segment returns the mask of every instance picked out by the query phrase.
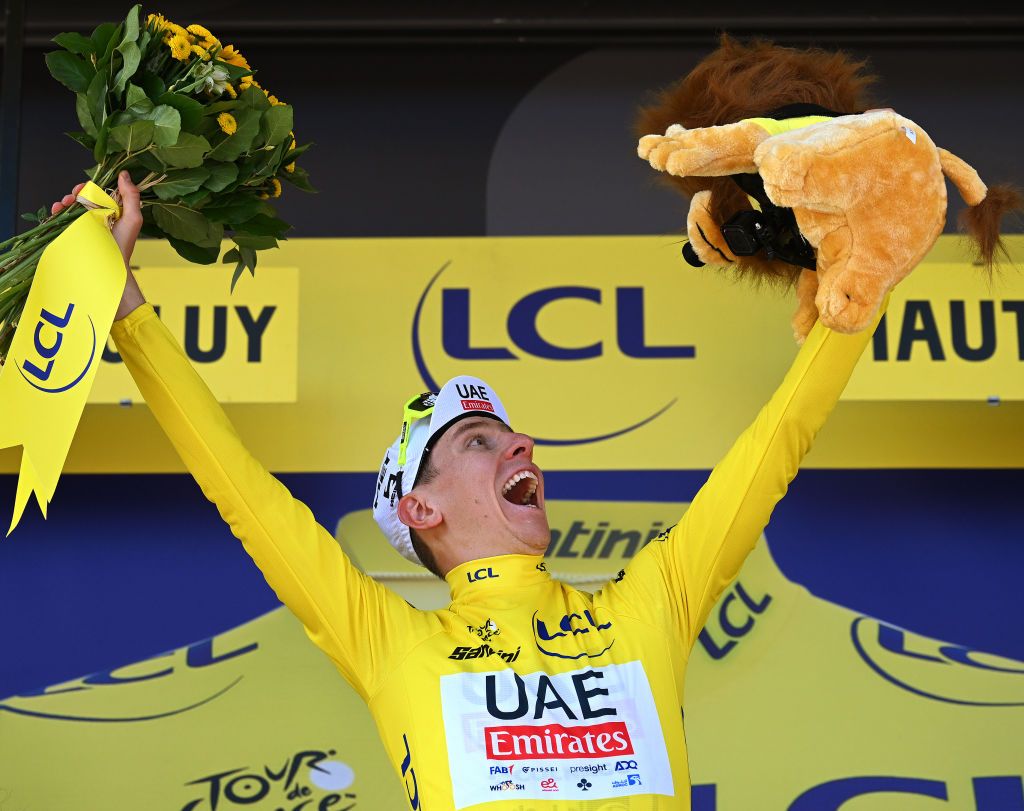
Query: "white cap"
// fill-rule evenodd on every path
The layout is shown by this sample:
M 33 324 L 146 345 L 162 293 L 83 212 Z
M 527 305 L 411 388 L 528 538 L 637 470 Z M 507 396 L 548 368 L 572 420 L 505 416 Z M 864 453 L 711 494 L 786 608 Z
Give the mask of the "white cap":
M 470 416 L 485 416 L 497 419 L 510 426 L 507 413 L 499 398 L 484 381 L 472 376 L 459 376 L 447 381 L 438 393 L 429 392 L 413 397 L 406 403 L 401 433 L 385 454 L 376 485 L 373 507 L 374 518 L 393 547 L 409 561 L 422 565 L 413 548 L 408 527 L 399 520 L 397 508 L 399 499 L 413 489 L 424 456 L 445 431 L 460 419 Z

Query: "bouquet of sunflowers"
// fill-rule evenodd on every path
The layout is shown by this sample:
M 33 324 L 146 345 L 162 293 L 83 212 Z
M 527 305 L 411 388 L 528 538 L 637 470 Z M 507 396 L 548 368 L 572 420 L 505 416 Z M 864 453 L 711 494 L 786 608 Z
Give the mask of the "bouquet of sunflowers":
M 225 45 L 201 25 L 180 26 L 155 13 L 142 20 L 139 6 L 133 7 L 123 22 L 100 24 L 89 36 L 64 32 L 53 39 L 62 48 L 45 55 L 51 75 L 75 94 L 77 116 L 82 130 L 67 134 L 91 152 L 95 163 L 86 174 L 100 189 L 111 185 L 121 170 L 128 170 L 141 191 L 145 236 L 164 238 L 188 261 L 204 264 L 216 263 L 225 237 L 235 244 L 223 254 L 224 263 L 235 263 L 232 288 L 244 270 L 255 271 L 259 250 L 276 247 L 290 226 L 276 216 L 270 200 L 281 195 L 283 180 L 305 191 L 313 191 L 306 172 L 295 162 L 310 144 L 298 146 L 293 130 L 293 109 L 262 88 L 246 58 L 232 45 Z M 0 360 L 7 355 L 41 254 L 85 209 L 74 204 L 51 218 L 46 208 L 23 216 L 37 225 L 0 245 Z

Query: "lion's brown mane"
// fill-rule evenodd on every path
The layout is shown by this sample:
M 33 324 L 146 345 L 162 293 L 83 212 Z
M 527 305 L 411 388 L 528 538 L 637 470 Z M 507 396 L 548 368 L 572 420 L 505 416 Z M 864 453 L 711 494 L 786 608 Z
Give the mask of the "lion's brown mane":
M 856 114 L 875 105 L 868 92 L 878 78 L 866 72 L 868 62 L 855 60 L 843 52 L 830 52 L 816 48 L 804 49 L 787 48 L 759 39 L 745 44 L 724 34 L 718 48 L 702 61 L 685 77 L 658 93 L 650 104 L 640 107 L 636 123 L 637 135 L 662 134 L 670 125 L 678 123 L 690 129 L 726 124 L 762 115 L 789 104 L 804 103 L 816 104 L 841 114 Z M 736 211 L 751 209 L 749 200 L 729 178 L 665 177 L 688 197 L 703 189 L 712 190 L 712 216 L 716 222 L 725 223 Z M 760 278 L 788 283 L 796 279 L 800 269 L 781 262 L 770 262 L 759 257 L 745 257 L 739 270 L 757 273 Z

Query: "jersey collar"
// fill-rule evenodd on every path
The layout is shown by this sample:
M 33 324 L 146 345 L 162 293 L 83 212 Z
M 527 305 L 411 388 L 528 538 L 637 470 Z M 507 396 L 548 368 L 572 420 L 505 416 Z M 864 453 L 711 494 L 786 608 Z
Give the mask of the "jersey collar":
M 513 554 L 478 559 L 461 564 L 448 572 L 445 578 L 449 585 L 453 600 L 458 600 L 473 596 L 491 593 L 505 592 L 511 589 L 521 589 L 549 582 L 550 578 L 542 556 Z

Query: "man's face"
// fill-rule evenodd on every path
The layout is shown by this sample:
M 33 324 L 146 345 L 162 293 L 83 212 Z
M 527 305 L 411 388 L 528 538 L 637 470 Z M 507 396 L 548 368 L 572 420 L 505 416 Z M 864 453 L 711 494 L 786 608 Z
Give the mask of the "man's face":
M 501 421 L 485 417 L 469 417 L 457 423 L 440 438 L 431 452 L 431 463 L 440 472 L 429 484 L 423 486 L 440 509 L 448 530 L 457 538 L 479 540 L 495 550 L 489 554 L 543 553 L 551 540 L 544 504 L 543 476 L 532 460 L 534 442 L 528 436 L 514 432 Z

